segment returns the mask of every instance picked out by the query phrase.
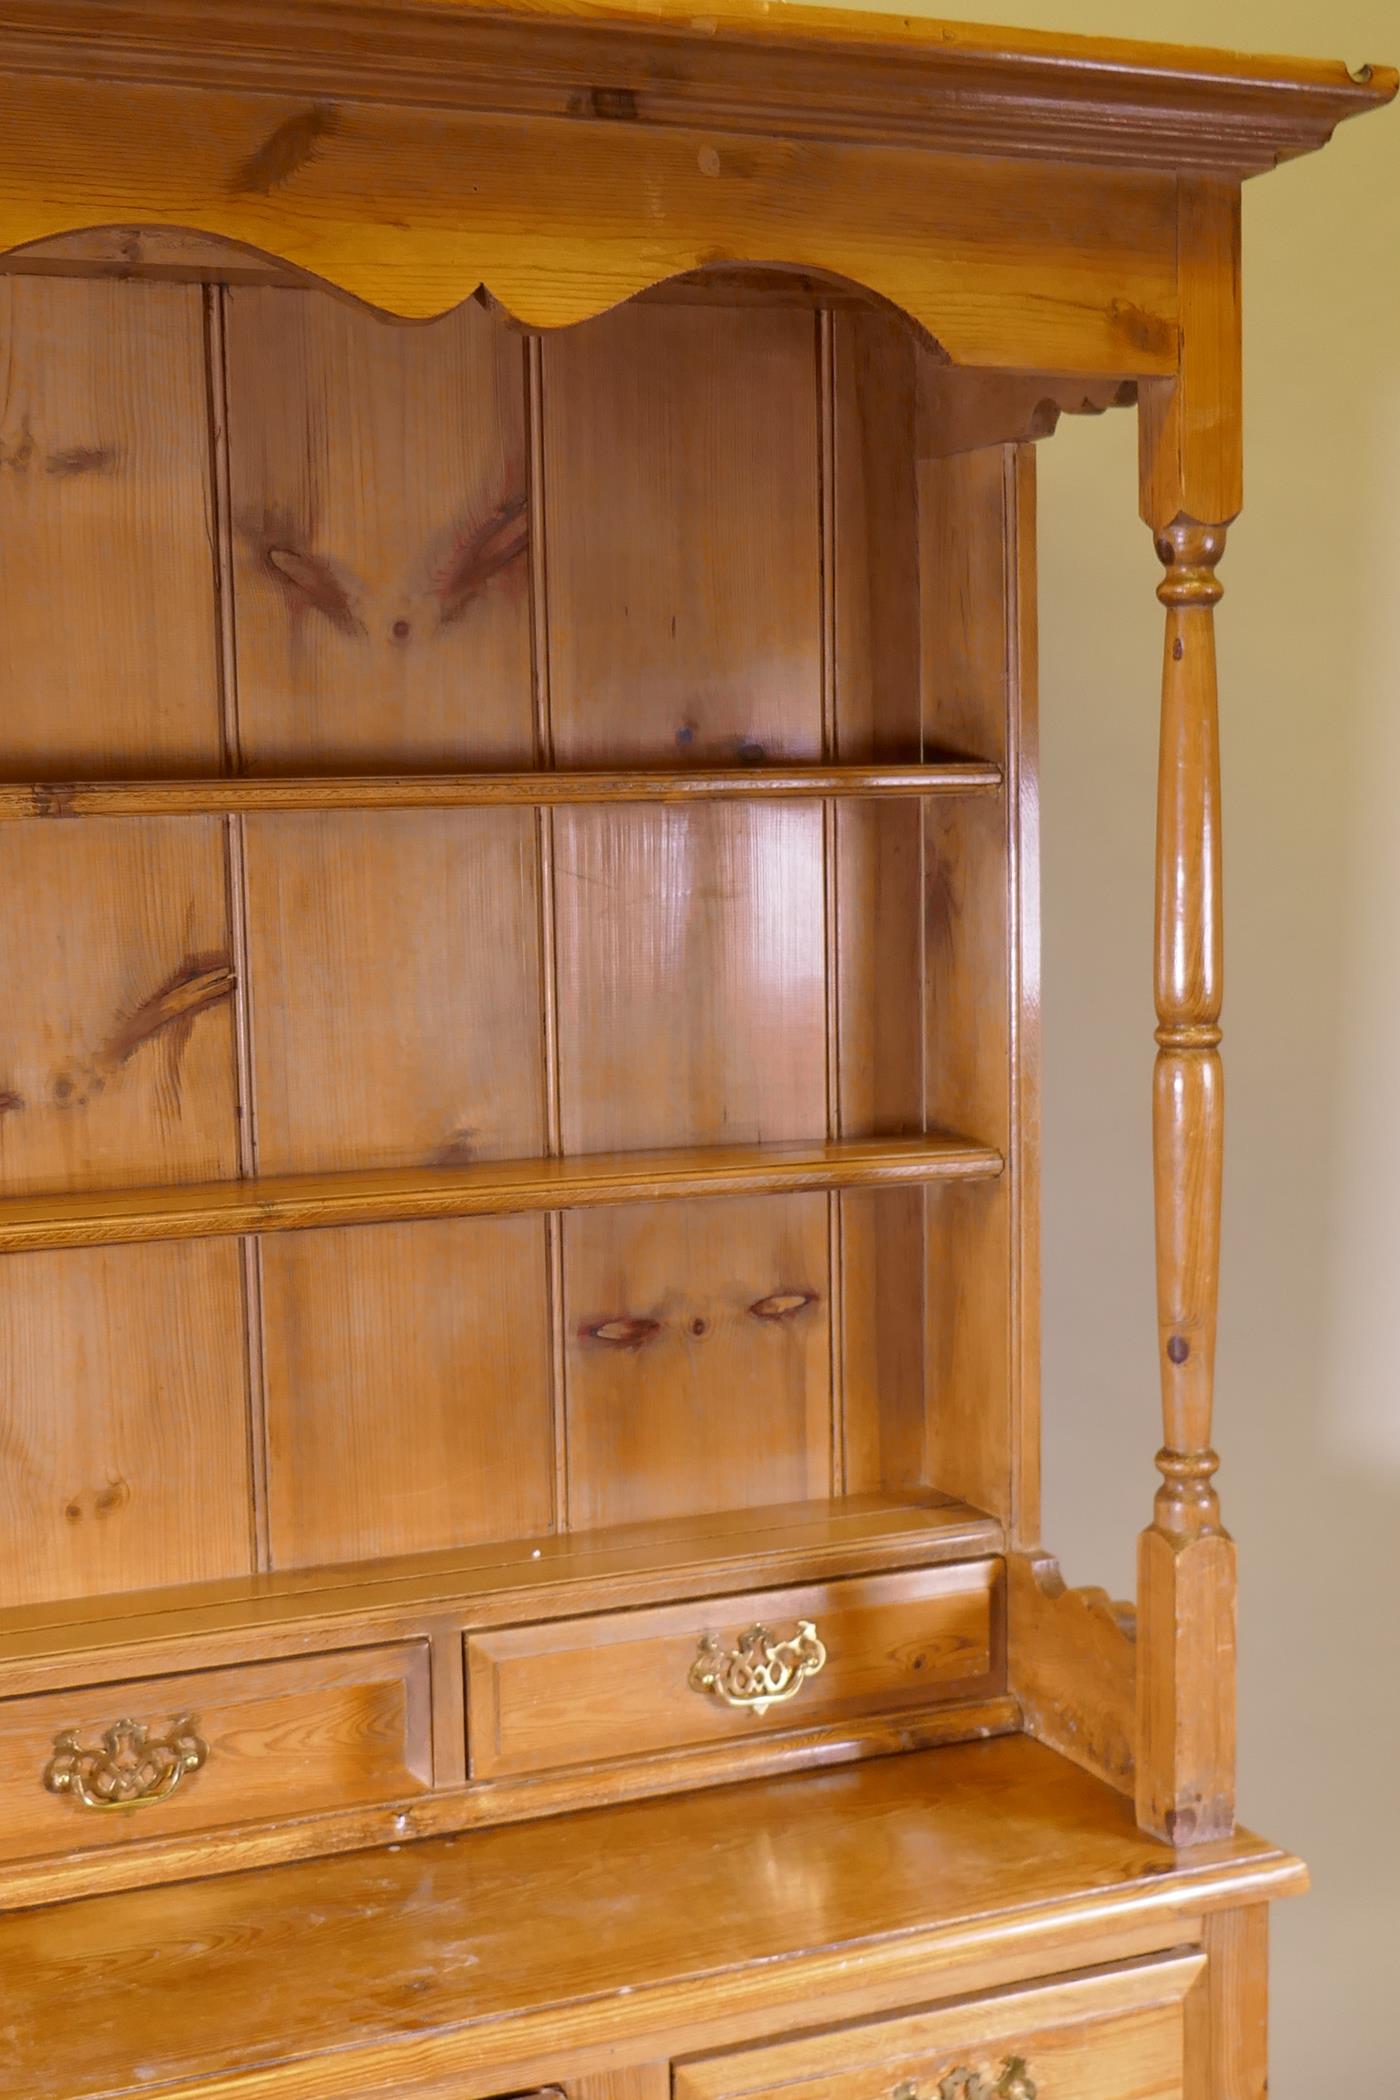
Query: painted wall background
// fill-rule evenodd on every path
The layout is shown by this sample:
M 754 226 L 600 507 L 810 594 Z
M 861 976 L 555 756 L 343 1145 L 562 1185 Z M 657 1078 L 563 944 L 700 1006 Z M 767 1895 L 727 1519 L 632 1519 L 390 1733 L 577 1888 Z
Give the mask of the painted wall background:
M 1217 1438 L 1226 1518 L 1242 1549 L 1241 1815 L 1310 1860 L 1314 1894 L 1275 1912 L 1273 2100 L 1400 2090 L 1396 2030 L 1400 1961 L 1400 732 L 1400 107 L 1343 127 L 1327 151 L 1250 183 L 1245 190 L 1246 504 L 1220 572 L 1227 590 L 1219 615 L 1225 809 L 1227 1161 Z M 1160 619 L 1150 538 L 1136 520 L 1134 418 L 1068 422 L 1040 451 L 1044 844 L 1046 1537 L 1073 1579 L 1133 1594 L 1133 1535 L 1149 1511 L 1157 1435 L 1149 1143 L 1151 881 Z M 959 19 L 1391 62 L 1400 59 L 1400 0 L 1181 0 L 1168 13 L 1144 0 L 1013 0 L 988 8 L 944 0 Z

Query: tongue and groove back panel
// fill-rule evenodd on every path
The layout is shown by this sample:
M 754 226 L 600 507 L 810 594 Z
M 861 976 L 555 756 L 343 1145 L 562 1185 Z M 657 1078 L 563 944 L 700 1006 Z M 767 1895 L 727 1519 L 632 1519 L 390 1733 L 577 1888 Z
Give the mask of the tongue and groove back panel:
M 909 758 L 921 750 L 921 691 L 941 693 L 936 641 L 920 651 L 913 344 L 883 315 L 650 301 L 538 340 L 473 301 L 434 325 L 400 327 L 312 290 L 0 278 L 1 772 L 10 779 Z M 809 803 L 118 819 L 1 827 L 0 1181 L 12 1193 L 647 1147 L 917 1131 L 928 1056 L 915 983 L 928 919 L 920 806 Z M 8 1257 L 0 1265 L 0 1596 L 23 1603 L 929 1480 L 923 1385 L 926 1299 L 950 1317 L 968 1294 L 949 1231 L 926 1289 L 924 1224 L 952 1190 L 745 1198 Z M 983 827 L 978 872 L 1000 890 L 1004 813 L 995 799 L 937 822 Z M 990 1447 L 971 1467 L 999 1508 L 1006 1439 L 993 1403 Z M 975 1229 L 1006 1237 L 1002 1196 L 966 1192 Z M 1005 1302 L 1004 1255 L 992 1247 L 983 1298 Z

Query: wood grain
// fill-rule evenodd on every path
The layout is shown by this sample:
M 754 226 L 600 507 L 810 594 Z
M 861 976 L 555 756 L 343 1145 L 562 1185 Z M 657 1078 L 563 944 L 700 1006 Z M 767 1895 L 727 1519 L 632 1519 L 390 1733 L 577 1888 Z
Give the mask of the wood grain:
M 492 1828 L 714 1787 L 725 1787 L 1013 1734 L 1019 1723 L 1014 1699 L 996 1695 L 846 1722 L 521 1777 L 461 1783 L 446 1773 L 433 1789 L 291 1817 L 280 1811 L 221 1830 L 167 1839 L 153 1835 L 129 1845 L 0 1863 L 0 1901 L 5 1911 L 199 1877 L 256 1870 L 301 1860 Z M 447 1725 L 434 1676 L 434 1733 Z M 455 1748 L 460 1766 L 466 1746 L 459 1699 Z M 461 1684 L 460 1635 L 455 1683 Z
M 188 125 L 185 92 L 177 85 L 52 78 L 43 73 L 0 78 L 0 251 L 89 225 L 179 225 L 241 241 L 392 313 L 421 321 L 458 307 L 482 284 L 526 326 L 555 328 L 599 314 L 646 287 L 713 261 L 787 264 L 852 280 L 911 315 L 957 363 L 1097 374 L 1171 373 L 1176 364 L 1175 181 L 1165 173 L 1037 165 L 1034 215 L 1023 210 L 1027 172 L 1010 160 L 755 135 L 735 142 L 706 130 L 461 112 L 367 99 L 327 117 L 313 96 L 207 88 L 197 129 Z M 233 298 L 281 297 L 281 292 L 234 289 Z M 362 237 L 367 210 L 374 215 L 374 239 Z
M 543 343 L 543 394 L 552 721 L 555 760 L 567 766 L 756 764 L 821 760 L 816 336 L 810 314 L 631 307 Z
M 0 1592 L 14 1604 L 234 1576 L 251 1572 L 246 1402 L 242 1358 L 242 1286 L 236 1247 L 96 1249 L 51 1256 L 18 1256 L 0 1263 L 0 1355 L 5 1463 L 0 1472 Z
M 485 811 L 259 817 L 247 824 L 248 943 L 253 1003 L 253 1065 L 258 1164 L 268 1174 L 423 1165 L 460 1165 L 536 1152 L 543 1142 L 534 828 L 523 811 Z
M 918 497 L 913 438 L 918 358 L 908 331 L 893 315 L 840 314 L 832 318 L 829 482 L 831 743 L 843 761 L 921 752 L 921 593 Z M 922 813 L 916 808 L 862 803 L 836 809 L 828 834 L 828 963 L 834 1018 L 832 1103 L 837 1131 L 845 1137 L 915 1132 L 923 1127 Z M 924 1199 L 921 1191 L 840 1198 L 842 1460 L 849 1489 L 924 1478 Z
M 1131 1798 L 1135 1782 L 1137 1656 L 1133 1607 L 1114 1603 L 1102 1588 L 1068 1587 L 1053 1556 L 1012 1553 L 1007 1556 L 1009 1681 L 1021 1704 L 1026 1731 Z
M 1240 192 L 1237 183 L 1189 179 L 1182 184 L 1179 218 L 1178 275 L 1183 324 L 1178 372 L 1143 385 L 1140 391 L 1140 505 L 1145 522 L 1158 534 L 1183 517 L 1225 526 L 1239 513 L 1243 500 L 1243 413 Z
M 1021 707 L 1032 703 L 1016 650 L 1021 595 L 1034 587 L 1033 567 L 1015 558 L 1020 491 L 1014 450 L 996 448 L 921 463 L 919 485 L 925 604 L 923 635 L 924 734 L 928 745 L 957 752 L 970 742 L 1005 763 L 1017 757 Z M 930 808 L 924 812 L 925 1108 L 934 1125 L 956 1104 L 1009 1144 L 1013 1078 L 1012 837 L 1022 813 L 1018 802 L 952 821 Z M 929 1198 L 927 1213 L 927 1478 L 974 1486 L 1007 1519 L 1018 1487 L 1013 1463 L 1018 1405 L 1011 1354 L 1013 1194 L 1004 1180 L 988 1201 Z
M 955 2076 L 959 2069 L 996 2080 L 1007 2062 L 1020 2059 L 1034 2091 L 1062 2089 L 1079 2100 L 1181 2100 L 1186 2053 L 1187 2001 L 1201 1983 L 1206 1958 L 1192 1951 L 862 2026 L 686 2065 L 675 2075 L 675 2100 L 768 2100 L 780 2091 L 787 2100 L 865 2100 L 874 2085 L 893 2092 L 907 2082 L 919 2090 Z
M 996 1177 L 1002 1170 L 1001 1154 L 973 1141 L 933 1134 L 927 1137 L 808 1144 L 696 1147 L 422 1169 L 383 1169 L 75 1195 L 0 1199 L 0 1253 L 79 1246 L 306 1230 L 323 1227 L 569 1209 L 754 1193 L 768 1194 Z
M 0 1703 L 0 1798 L 4 1811 L 0 1849 L 7 1859 L 117 1846 L 145 1837 L 166 1837 L 277 1814 L 292 1800 L 300 1812 L 349 1802 L 399 1797 L 432 1780 L 428 1732 L 428 1659 L 425 1643 L 196 1671 Z M 112 1723 L 130 1715 L 158 1735 L 175 1719 L 185 1715 L 208 1749 L 207 1761 L 166 1800 L 116 1816 L 88 1810 L 73 1798 L 47 1793 L 39 1782 L 59 1732 L 74 1730 L 83 1746 L 95 1746 Z
M 1136 1832 L 1120 1798 L 1048 1751 L 1016 1737 L 489 1833 L 105 1899 L 0 1919 L 0 1958 L 17 2045 L 11 2074 L 33 2100 L 97 2100 L 131 2086 L 137 2060 L 183 2097 L 204 2076 L 220 2100 L 231 2091 L 226 2067 L 240 2061 L 249 2100 L 336 2100 L 378 2088 L 418 2099 L 453 2082 L 474 2097 L 511 2088 L 510 2070 L 581 2073 L 654 2051 L 662 2035 L 678 2056 L 770 2035 L 794 2005 L 820 2006 L 826 2023 L 925 2002 L 931 1976 L 948 1996 L 1114 1958 L 1105 1946 L 1175 1948 L 1197 1936 L 1201 1913 L 1299 1887 L 1298 1864 L 1246 1834 L 1187 1860 Z M 566 1909 L 572 1925 L 565 1948 L 540 1922 Z M 45 2006 L 66 2005 L 62 2024 L 46 2023 Z
M 154 781 L 0 783 L 0 822 L 81 817 L 326 810 L 430 809 L 506 805 L 554 806 L 572 803 L 666 803 L 904 797 L 995 792 L 1002 784 L 1000 767 L 970 760 L 932 763 L 715 767 L 689 769 L 557 770 L 524 773 L 452 774 L 437 773 Z
M 552 751 L 557 763 L 818 760 L 823 756 L 816 325 L 808 314 L 653 308 L 622 313 L 544 345 L 542 385 Z M 817 1138 L 828 1130 L 823 824 L 820 810 L 762 806 L 658 811 L 561 811 L 554 819 L 561 1142 L 569 1153 L 617 1145 L 769 1143 Z M 807 1200 L 566 1221 L 562 1254 L 570 1522 L 600 1523 L 823 1494 L 831 1484 L 829 1277 L 823 1203 Z M 736 1383 L 747 1394 L 746 1450 L 741 1457 L 712 1427 Z M 784 1293 L 797 1302 L 767 1320 L 749 1309 Z M 641 1344 L 600 1339 L 620 1322 Z
M 854 1720 L 865 1714 L 929 1704 L 946 1695 L 981 1696 L 993 1690 L 993 1601 L 999 1602 L 999 1567 L 989 1562 L 781 1591 L 757 1592 L 710 1604 L 680 1603 L 655 1610 L 474 1635 L 467 1641 L 469 1746 L 473 1776 L 487 1777 L 658 1752 L 696 1743 Z M 761 1621 L 778 1640 L 790 1638 L 799 1620 L 814 1622 L 828 1660 L 789 1704 L 772 1706 L 766 1713 L 736 1711 L 698 1694 L 687 1681 L 701 1639 L 712 1635 L 723 1651 L 732 1647 L 745 1627 Z
M 561 1129 L 566 1152 L 584 1154 L 621 1146 L 783 1144 L 826 1135 L 826 1039 L 822 820 L 819 810 L 761 806 L 740 810 L 561 814 L 556 823 Z
M 217 0 L 219 79 L 363 99 L 384 94 L 389 59 L 396 93 L 409 102 L 665 125 L 679 121 L 733 132 L 900 143 L 977 155 L 1252 174 L 1325 144 L 1338 121 L 1389 100 L 1398 85 L 1394 69 L 1107 38 L 999 28 L 823 7 L 793 18 L 750 0 L 728 0 L 699 20 L 682 0 L 639 6 L 632 0 L 513 0 L 484 17 L 418 0 L 396 7 L 393 17 L 326 7 L 325 0 L 287 0 L 275 28 L 230 0 Z M 207 26 L 175 0 L 120 11 L 86 0 L 12 0 L 8 63 L 62 73 L 93 72 L 97 52 L 110 79 L 148 79 L 156 71 L 208 74 Z
M 0 732 L 0 772 L 46 780 L 77 774 L 99 779 L 141 768 L 154 775 L 219 771 L 221 740 L 214 623 L 214 573 L 206 534 L 211 498 L 201 295 L 195 288 L 0 278 L 0 366 L 6 376 L 0 407 L 0 677 L 6 697 Z
M 295 1238 L 264 1250 L 268 1448 L 269 1536 L 274 1566 L 376 1558 L 545 1532 L 551 1524 L 543 1234 L 538 1221 L 523 1219 L 437 1222 Z
M 235 972 L 224 893 L 224 846 L 219 822 L 208 818 L 94 824 L 69 835 L 41 829 L 0 830 L 0 881 L 9 905 L 0 922 L 0 972 L 8 988 L 0 1051 L 0 1166 L 7 1201 L 34 1190 L 79 1190 L 212 1179 L 237 1172 L 236 1073 L 231 1009 Z
M 677 1208 L 671 1214 L 649 1205 L 567 1224 L 565 1302 L 571 1521 L 576 1525 L 604 1525 L 819 1497 L 831 1492 L 827 1202 L 817 1193 Z M 744 1395 L 741 1420 L 731 1412 L 734 1394 Z
M 344 1562 L 123 1596 L 8 1607 L 0 1618 L 0 1696 L 53 1688 L 81 1673 L 83 1683 L 148 1673 L 157 1655 L 165 1668 L 234 1655 L 238 1642 L 254 1634 L 267 1654 L 347 1644 L 372 1628 L 389 1634 L 416 1617 L 481 1626 L 640 1607 L 680 1594 L 695 1598 L 787 1582 L 818 1581 L 999 1554 L 1001 1529 L 987 1516 L 929 1490 L 920 1494 L 856 1495 L 563 1533 L 387 1559 L 371 1568 Z
M 475 302 L 426 329 L 403 329 L 311 292 L 234 288 L 228 297 L 228 426 L 236 554 L 238 715 L 241 758 L 252 771 L 524 764 L 533 756 L 526 551 L 530 526 L 526 501 L 523 356 L 519 340 Z
M 1234 1822 L 1236 1550 L 1222 1524 L 1211 1443 L 1223 1173 L 1223 1070 L 1218 1048 L 1223 987 L 1219 740 L 1213 619 L 1222 588 L 1214 571 L 1225 545 L 1224 529 L 1181 521 L 1157 538 L 1166 573 L 1157 593 L 1166 607 L 1158 794 L 1155 989 L 1158 1051 L 1152 1087 L 1159 1369 L 1164 1437 L 1152 1524 L 1139 1540 L 1138 1812 L 1144 1825 L 1185 1845 L 1225 1834 Z

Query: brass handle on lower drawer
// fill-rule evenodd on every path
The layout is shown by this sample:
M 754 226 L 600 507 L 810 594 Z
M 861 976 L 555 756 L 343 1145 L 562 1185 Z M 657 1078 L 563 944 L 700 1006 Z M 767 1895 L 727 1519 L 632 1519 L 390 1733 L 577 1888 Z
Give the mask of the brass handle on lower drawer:
M 977 2071 L 969 2067 L 959 2066 L 945 2075 L 938 2083 L 936 2100 L 1037 2100 L 1037 2088 L 1030 2076 L 1024 2059 L 1016 2057 L 1005 2060 L 999 2074 Z M 920 2100 L 915 2081 L 904 2081 L 894 2089 L 891 2100 Z
M 65 1731 L 55 1738 L 53 1754 L 43 1772 L 44 1787 L 54 1794 L 71 1794 L 84 1808 L 101 1811 L 137 1809 L 170 1798 L 185 1776 L 205 1765 L 209 1748 L 195 1731 L 193 1716 L 185 1715 L 171 1721 L 164 1735 L 152 1736 L 144 1724 L 123 1718 L 103 1733 L 99 1747 L 83 1748 L 76 1730 Z
M 762 1715 L 772 1706 L 794 1699 L 806 1681 L 821 1671 L 828 1657 L 812 1621 L 801 1620 L 791 1639 L 779 1641 L 763 1624 L 754 1624 L 741 1635 L 734 1649 L 724 1652 L 713 1635 L 702 1637 L 687 1680 L 692 1689 L 724 1705 Z

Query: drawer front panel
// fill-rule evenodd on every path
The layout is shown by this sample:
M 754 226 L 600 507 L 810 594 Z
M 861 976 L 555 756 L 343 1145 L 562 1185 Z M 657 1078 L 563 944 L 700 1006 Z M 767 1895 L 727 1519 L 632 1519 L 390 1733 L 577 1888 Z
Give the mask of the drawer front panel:
M 1203 1954 L 1188 1953 L 1077 1976 L 761 2048 L 676 2065 L 674 2100 L 1185 2100 L 1186 2004 L 1206 1965 Z
M 426 1642 L 410 1642 L 116 1683 L 0 1702 L 0 1857 L 24 1858 L 412 1794 L 431 1784 L 429 1650 Z M 123 1808 L 95 1806 L 115 1794 L 127 1798 Z
M 649 1754 L 761 1732 L 837 1723 L 988 1689 L 995 1665 L 1002 1564 L 986 1561 L 467 1635 L 469 1747 L 472 1777 L 490 1777 Z M 771 1640 L 745 1648 L 745 1633 L 760 1624 Z M 753 1666 L 766 1658 L 769 1675 L 760 1683 Z M 693 1680 L 708 1672 L 716 1682 L 706 1690 Z M 775 1696 L 763 1711 L 757 1701 L 770 1688 Z

